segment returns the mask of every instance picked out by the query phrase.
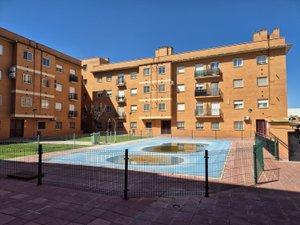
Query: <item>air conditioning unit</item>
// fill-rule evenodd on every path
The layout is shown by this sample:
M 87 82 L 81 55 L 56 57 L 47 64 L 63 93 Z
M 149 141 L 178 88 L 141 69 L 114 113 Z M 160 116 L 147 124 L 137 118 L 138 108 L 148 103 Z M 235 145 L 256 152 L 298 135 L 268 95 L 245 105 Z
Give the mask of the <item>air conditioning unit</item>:
M 15 66 L 12 66 L 9 70 L 9 78 L 14 79 L 16 78 L 16 74 L 17 70 Z
M 250 120 L 250 116 L 244 116 L 244 121 L 249 121 Z

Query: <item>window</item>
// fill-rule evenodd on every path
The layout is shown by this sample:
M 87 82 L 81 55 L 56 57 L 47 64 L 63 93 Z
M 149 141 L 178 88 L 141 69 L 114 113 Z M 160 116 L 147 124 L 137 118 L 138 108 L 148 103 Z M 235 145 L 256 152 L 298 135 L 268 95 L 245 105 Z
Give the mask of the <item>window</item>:
M 240 88 L 244 87 L 244 84 L 243 79 L 234 79 L 233 82 L 233 87 L 236 88 Z
M 185 109 L 185 103 L 178 103 L 177 106 L 177 111 L 184 111 Z
M 130 75 L 131 79 L 134 80 L 132 79 L 137 79 L 137 72 L 132 72 Z
M 62 103 L 56 102 L 55 104 L 55 108 L 57 111 L 61 111 L 62 109 Z
M 210 65 L 211 69 L 215 69 L 219 68 L 219 62 L 212 62 Z
M 96 79 L 97 84 L 98 83 L 102 83 L 102 76 L 98 76 Z
M 177 124 L 177 129 L 184 129 L 185 125 L 185 122 L 183 121 L 178 121 Z
M 109 82 L 112 80 L 112 75 L 107 75 L 106 77 L 106 81 Z
M 55 125 L 55 129 L 62 129 L 62 122 L 60 122 L 56 121 Z
M 130 110 L 131 108 L 131 112 L 137 112 L 137 105 L 131 105 L 131 106 Z
M 234 103 L 234 109 L 243 109 L 244 108 L 244 104 L 243 100 L 235 100 Z
M 180 93 L 185 91 L 185 85 L 183 84 L 178 84 L 177 87 L 177 92 Z
M 158 87 L 158 91 L 161 92 L 165 92 L 165 84 L 159 84 Z
M 144 68 L 143 70 L 143 74 L 146 76 L 150 75 L 151 73 L 151 72 L 150 68 Z
M 234 121 L 234 130 L 239 131 L 245 130 L 244 129 L 244 122 L 242 121 Z
M 158 111 L 165 111 L 166 109 L 166 104 L 164 103 L 159 103 L 158 106 Z
M 160 66 L 158 69 L 158 74 L 161 75 L 165 74 L 165 67 L 164 66 Z
M 268 57 L 265 55 L 260 55 L 262 56 L 257 56 L 256 61 L 257 61 L 257 65 L 261 65 L 269 63 L 268 62 Z
M 27 84 L 32 84 L 32 76 L 28 74 L 23 74 L 23 82 Z
M 131 96 L 133 96 L 137 95 L 137 88 L 131 88 Z
M 41 130 L 46 128 L 46 123 L 44 122 L 38 122 L 38 129 Z
M 22 96 L 21 99 L 21 107 L 32 107 L 33 99 L 31 97 L 27 96 Z
M 112 95 L 112 90 L 107 90 L 106 93 L 107 93 L 107 97 L 111 97 Z
M 199 122 L 196 122 L 196 130 L 203 130 L 204 128 L 204 124 Z
M 268 84 L 268 78 L 266 77 L 258 77 L 257 80 L 257 86 L 267 86 Z
M 86 85 L 87 85 L 87 79 L 83 79 L 83 84 Z
M 150 93 L 150 86 L 146 85 L 148 86 L 144 86 L 144 93 Z
M 56 67 L 56 71 L 61 73 L 62 71 L 63 73 L 63 66 L 62 65 L 58 65 L 57 63 Z
M 0 107 L 3 103 L 3 99 L 1 94 L 0 97 Z
M 152 122 L 146 122 L 145 126 L 146 124 L 146 129 L 151 129 L 152 127 Z
M 23 54 L 23 58 L 28 61 L 32 61 L 33 57 L 32 53 L 28 51 L 24 51 Z
M 211 125 L 211 129 L 214 130 L 220 130 L 220 123 L 218 122 L 212 122 Z
M 4 46 L 0 45 L 0 55 L 3 55 L 3 47 Z
M 177 74 L 184 74 L 185 72 L 185 67 L 184 66 L 180 66 L 178 67 L 177 68 Z
M 98 91 L 97 94 L 98 99 L 99 98 L 103 97 L 103 91 Z
M 69 128 L 74 129 L 75 129 L 76 124 L 74 123 L 76 122 L 70 122 L 69 124 Z
M 118 121 L 117 124 L 117 128 L 122 129 L 124 128 L 124 126 L 122 121 Z
M 49 87 L 50 85 L 50 83 L 48 79 L 47 78 L 43 78 L 42 81 L 42 86 L 45 87 Z
M 258 108 L 268 108 L 269 107 L 269 103 L 268 99 L 260 99 L 262 100 L 258 100 Z
M 137 122 L 130 122 L 130 128 L 132 129 L 136 129 L 137 127 Z
M 149 103 L 145 103 L 144 106 L 144 111 L 149 111 L 150 109 L 150 104 Z
M 76 75 L 76 71 L 74 69 L 70 69 L 70 74 L 75 75 Z
M 41 107 L 45 109 L 48 109 L 49 107 L 49 100 L 43 99 L 42 99 L 41 103 Z
M 106 112 L 110 113 L 112 110 L 112 106 L 111 105 L 107 105 L 106 108 Z
M 47 67 L 50 67 L 50 59 L 46 58 L 43 57 L 42 60 L 42 64 Z
M 241 58 L 236 58 L 234 59 L 233 60 L 233 67 L 237 68 L 238 67 L 242 67 L 243 65 L 243 59 Z
M 61 92 L 62 92 L 63 86 L 62 84 L 56 83 L 55 86 L 56 91 Z

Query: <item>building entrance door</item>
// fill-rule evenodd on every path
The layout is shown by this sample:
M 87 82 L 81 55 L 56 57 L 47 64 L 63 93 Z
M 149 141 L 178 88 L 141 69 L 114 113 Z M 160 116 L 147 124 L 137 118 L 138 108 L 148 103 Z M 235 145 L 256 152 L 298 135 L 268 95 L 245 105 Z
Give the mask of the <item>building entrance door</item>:
M 23 137 L 24 133 L 24 120 L 22 120 L 12 119 L 10 122 L 10 137 Z
M 169 120 L 162 120 L 161 123 L 161 134 L 171 134 L 171 121 Z
M 292 161 L 300 161 L 300 134 L 298 134 L 295 132 L 288 132 L 288 142 L 289 156 L 289 160 Z
M 266 135 L 267 131 L 266 129 L 267 129 L 266 121 L 264 120 L 256 120 L 256 132 L 263 135 Z

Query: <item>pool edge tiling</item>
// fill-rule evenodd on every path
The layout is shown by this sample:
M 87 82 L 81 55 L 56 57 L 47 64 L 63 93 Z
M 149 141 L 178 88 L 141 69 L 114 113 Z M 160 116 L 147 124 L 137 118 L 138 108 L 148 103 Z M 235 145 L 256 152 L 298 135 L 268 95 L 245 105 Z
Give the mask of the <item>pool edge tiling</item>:
M 155 138 L 132 141 L 129 143 L 121 143 L 112 145 L 90 148 L 84 151 L 54 156 L 50 156 L 44 161 L 47 163 L 52 163 L 78 165 L 102 167 L 116 169 L 124 169 L 124 164 L 114 163 L 110 158 L 124 156 L 124 150 L 128 149 L 129 153 L 129 157 L 140 157 L 144 158 L 149 157 L 153 157 L 160 158 L 164 161 L 171 157 L 180 158 L 180 162 L 173 165 L 139 164 L 129 164 L 129 170 L 152 173 L 175 175 L 182 175 L 200 177 L 204 176 L 204 151 L 194 152 L 175 152 L 177 153 L 151 152 L 143 151 L 143 148 L 161 145 L 167 143 L 207 144 L 204 148 L 208 150 L 209 158 L 209 177 L 214 178 L 220 178 L 222 174 L 226 161 L 228 153 L 230 152 L 231 142 L 227 140 L 218 140 L 183 138 L 177 138 L 159 137 Z

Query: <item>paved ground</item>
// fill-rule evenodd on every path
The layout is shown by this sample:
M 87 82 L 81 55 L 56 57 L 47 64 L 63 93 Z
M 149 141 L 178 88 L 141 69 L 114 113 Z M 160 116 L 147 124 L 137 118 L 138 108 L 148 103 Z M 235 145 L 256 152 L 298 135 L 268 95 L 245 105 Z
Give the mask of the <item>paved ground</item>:
M 234 225 L 245 224 L 266 224 L 270 225 L 277 224 L 283 225 L 288 224 L 299 224 L 300 220 L 300 163 L 276 162 L 270 158 L 270 162 L 280 169 L 280 176 L 278 181 L 261 184 L 257 187 L 229 186 L 222 191 L 212 194 L 207 198 L 196 196 L 169 198 L 138 198 L 125 201 L 118 197 L 109 196 L 44 185 L 40 186 L 30 183 L 5 179 L 0 179 L 0 224 L 80 224 L 103 225 L 135 225 L 139 224 L 152 225 L 170 224 L 174 225 L 223 224 L 230 224 Z

